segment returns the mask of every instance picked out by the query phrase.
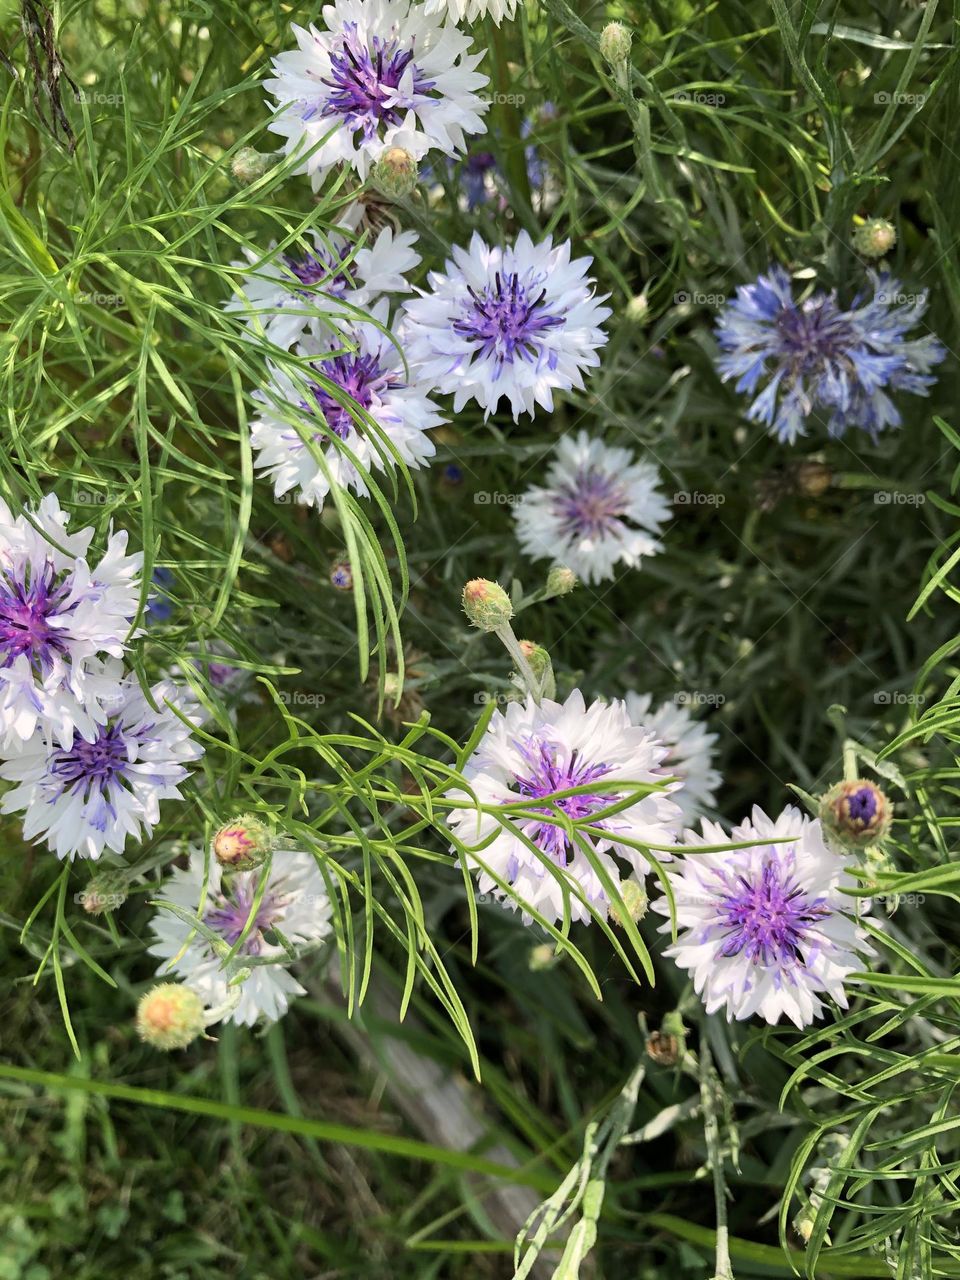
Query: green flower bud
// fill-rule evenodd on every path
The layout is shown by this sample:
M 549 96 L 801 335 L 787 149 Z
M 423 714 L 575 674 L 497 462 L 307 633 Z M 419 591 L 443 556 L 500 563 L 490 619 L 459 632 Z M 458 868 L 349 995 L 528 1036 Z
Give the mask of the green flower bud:
M 390 199 L 397 200 L 406 197 L 415 189 L 418 178 L 418 168 L 416 160 L 411 153 L 400 147 L 395 146 L 385 150 L 372 168 L 371 182 L 379 192 Z
M 136 1019 L 137 1031 L 143 1041 L 154 1047 L 165 1050 L 185 1048 L 201 1034 L 205 1024 L 204 1006 L 199 995 L 187 986 L 174 982 L 158 984 L 143 995 L 138 1005 Z
M 251 147 L 243 147 L 234 155 L 231 165 L 231 171 L 237 182 L 244 186 L 253 184 L 266 174 L 275 162 L 275 155 L 271 153 L 261 153 Z
M 555 565 L 549 571 L 546 582 L 546 589 L 549 594 L 555 596 L 560 596 L 571 593 L 578 585 L 578 579 L 571 569 L 561 565 Z
M 506 592 L 499 584 L 483 579 L 476 579 L 468 582 L 463 589 L 462 602 L 463 609 L 471 623 L 482 630 L 489 632 L 495 631 L 509 621 L 513 615 L 513 608 L 509 597 Z
M 865 257 L 876 259 L 882 258 L 894 248 L 897 240 L 896 228 L 884 218 L 871 218 L 855 229 L 853 240 L 855 250 Z
M 619 68 L 629 60 L 632 42 L 632 36 L 630 31 L 620 23 L 612 22 L 606 25 L 601 34 L 599 44 L 601 55 L 612 68 Z
M 248 870 L 260 865 L 274 846 L 274 835 L 270 828 L 253 815 L 245 814 L 239 816 L 219 829 L 212 841 L 212 852 L 219 863 L 227 870 Z
M 620 892 L 624 905 L 631 920 L 636 923 L 643 919 L 648 909 L 648 897 L 642 883 L 638 880 L 630 878 L 621 883 Z M 621 909 L 616 903 L 611 903 L 609 913 L 612 922 L 623 927 L 623 917 Z
M 98 916 L 117 910 L 126 901 L 129 882 L 128 874 L 122 870 L 104 869 L 91 877 L 85 890 L 76 895 L 86 913 L 92 916 Z

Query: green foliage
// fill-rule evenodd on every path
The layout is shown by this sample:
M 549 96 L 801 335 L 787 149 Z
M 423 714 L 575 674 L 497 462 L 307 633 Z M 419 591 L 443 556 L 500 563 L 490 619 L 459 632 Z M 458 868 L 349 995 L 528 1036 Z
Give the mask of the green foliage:
M 269 60 L 319 5 L 91 0 L 58 8 L 58 44 L 80 100 L 63 90 L 76 150 L 45 133 L 28 85 L 6 77 L 0 121 L 0 490 L 13 507 L 55 489 L 77 525 L 124 526 L 147 558 L 141 623 L 153 568 L 172 570 L 172 617 L 136 643 L 141 676 L 178 668 L 208 709 L 205 762 L 185 804 L 167 806 L 155 838 L 135 854 L 130 900 L 117 916 L 87 917 L 78 902 L 89 872 L 26 846 L 9 818 L 0 870 L 0 953 L 11 982 L 0 1013 L 1 1280 L 167 1276 L 499 1277 L 510 1273 L 515 1241 L 490 1217 L 482 1192 L 514 1185 L 546 1200 L 517 1243 L 516 1273 L 700 1280 L 727 1250 L 735 1276 L 959 1276 L 956 1091 L 960 1020 L 956 924 L 960 698 L 956 617 L 960 464 L 953 364 L 880 443 L 812 434 L 790 451 L 744 421 L 742 400 L 716 380 L 710 329 L 723 298 L 775 260 L 852 299 L 865 281 L 851 242 L 855 217 L 886 216 L 899 228 L 894 264 L 907 292 L 933 291 L 928 323 L 950 347 L 960 313 L 960 168 L 949 144 L 960 96 L 953 16 L 944 5 L 788 3 L 532 4 L 496 34 L 488 61 L 504 103 L 489 143 L 505 176 L 505 199 L 467 209 L 458 168 L 443 166 L 395 215 L 420 234 L 426 269 L 471 234 L 554 233 L 589 253 L 614 313 L 600 371 L 553 412 L 519 424 L 466 409 L 441 433 L 431 469 L 377 474 L 364 501 L 336 489 L 322 516 L 278 501 L 254 474 L 248 429 L 269 358 L 300 379 L 303 369 L 224 311 L 247 252 L 261 265 L 338 220 L 353 183 L 334 179 L 316 198 L 280 159 L 245 187 L 230 172 L 240 148 L 273 149 L 259 83 Z M 754 803 L 779 810 L 793 785 L 813 798 L 842 776 L 846 756 L 885 783 L 898 807 L 883 865 L 863 864 L 876 955 L 847 1012 L 804 1033 L 705 1020 L 650 924 L 530 925 L 475 896 L 442 824 L 490 698 L 512 692 L 508 661 L 494 639 L 471 629 L 459 606 L 463 582 L 480 575 L 512 585 L 527 635 L 548 650 L 560 693 L 697 695 L 721 736 L 722 813 L 736 820 Z M 152 969 L 142 950 L 163 868 L 240 809 L 267 817 L 319 859 L 335 906 L 326 982 L 263 1038 L 232 1029 L 168 1062 L 136 1043 L 129 1018 Z M 587 428 L 657 461 L 676 506 L 663 553 L 613 583 L 552 598 L 541 587 L 547 564 L 519 563 L 509 515 L 561 434 Z M 482 1084 L 484 1141 L 466 1153 L 406 1132 L 382 1089 L 399 1045 Z M 657 1062 L 645 1031 L 680 1009 L 697 1030 L 679 1063 Z M 634 29 L 631 74 L 616 77 L 598 55 L 599 30 L 612 18 Z M 229 708 L 208 674 L 225 647 L 250 675 L 250 697 Z M 385 1075 L 355 1068 L 347 1016 L 378 1046 Z M 547 174 L 546 192 L 531 190 L 524 159 L 532 143 Z M 348 559 L 355 590 L 335 590 L 329 570 Z M 389 991 L 394 1018 L 370 1010 L 370 991 Z M 24 50 L 11 37 L 0 45 L 24 74 Z M 17 6 L 0 5 L 5 37 Z

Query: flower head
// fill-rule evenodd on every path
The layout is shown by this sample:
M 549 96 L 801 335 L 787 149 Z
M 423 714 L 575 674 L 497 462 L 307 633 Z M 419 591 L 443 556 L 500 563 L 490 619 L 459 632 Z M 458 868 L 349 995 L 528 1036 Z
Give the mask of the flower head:
M 841 309 L 835 293 L 816 292 L 799 305 L 793 298 L 790 275 L 777 265 L 750 285 L 740 287 L 719 317 L 716 333 L 722 353 L 716 364 L 724 381 L 735 377 L 737 391 L 755 396 L 747 413 L 752 420 L 762 422 L 782 441 L 790 443 L 806 433 L 807 423 L 816 409 L 827 413 L 830 436 L 842 436 L 849 427 L 860 427 L 874 439 L 884 428 L 900 426 L 901 416 L 888 391 L 925 395 L 935 380 L 929 370 L 945 358 L 945 349 L 933 335 L 910 339 L 905 335 L 924 317 L 927 296 L 904 297 L 896 280 L 869 272 L 873 296 L 864 302 L 856 298 L 850 309 Z
M 668 749 L 662 764 L 668 773 L 681 779 L 681 786 L 672 796 L 681 809 L 684 824 L 689 825 L 715 805 L 715 792 L 722 782 L 721 776 L 712 766 L 717 735 L 708 732 L 703 724 L 694 719 L 688 707 L 675 701 L 668 701 L 652 711 L 652 695 L 629 692 L 624 701 L 632 721 L 653 734 Z
M 258 466 L 273 482 L 277 498 L 295 489 L 301 502 L 321 508 L 332 483 L 368 494 L 365 477 L 351 459 L 332 442 L 331 435 L 338 437 L 365 469 L 393 466 L 397 454 L 408 467 L 417 468 L 436 452 L 428 432 L 445 421 L 429 397 L 427 385 L 405 367 L 403 330 L 389 331 L 389 304 L 383 299 L 370 310 L 374 321 L 348 325 L 342 336 L 332 334 L 303 341 L 297 353 L 310 358 L 310 370 L 296 385 L 285 369 L 275 368 L 269 394 L 257 393 L 264 407 L 252 427 L 251 440 L 259 454 Z M 323 450 L 327 468 L 323 470 L 304 440 L 301 429 Z M 371 429 L 367 416 L 377 425 Z
M 660 784 L 667 775 L 661 764 L 665 749 L 649 733 L 632 725 L 622 703 L 586 705 L 578 689 L 562 704 L 551 701 L 514 703 L 494 712 L 485 735 L 463 771 L 475 798 L 488 809 L 527 801 L 529 816 L 478 811 L 465 790 L 451 796 L 465 806 L 452 812 L 448 820 L 459 840 L 477 856 L 468 856 L 468 865 L 478 873 L 479 889 L 515 907 L 483 863 L 527 905 L 552 922 L 563 917 L 566 886 L 572 919 L 588 921 L 591 907 L 606 916 L 612 900 L 593 864 L 598 862 L 616 886 L 631 875 L 643 877 L 651 868 L 647 859 L 626 840 L 663 846 L 673 844 L 680 811 L 663 789 L 654 791 L 610 816 L 601 812 L 630 793 L 630 784 Z M 580 833 L 578 842 L 564 827 L 564 819 L 602 828 L 603 835 Z M 549 797 L 574 788 L 586 789 L 554 801 Z M 589 859 L 579 841 L 593 852 Z M 560 823 L 546 820 L 560 813 Z
M 26 840 L 43 838 L 59 858 L 98 858 L 105 849 L 121 854 L 129 837 L 149 836 L 158 821 L 161 801 L 182 798 L 179 788 L 188 776 L 187 765 L 202 755 L 202 747 L 191 738 L 191 728 L 170 708 L 176 706 L 196 724 L 195 706 L 186 700 L 182 690 L 166 682 L 155 684 L 149 693 L 158 711 L 150 705 L 135 676 L 128 676 L 116 686 L 109 717 L 88 740 L 77 731 L 68 745 L 49 743 L 38 733 L 16 755 L 0 764 L 0 779 L 17 784 L 4 794 L 0 808 L 3 813 L 24 812 L 23 830 Z
M 143 556 L 128 553 L 126 532 L 110 533 L 105 553 L 94 566 L 87 559 L 94 528 L 68 533 L 69 516 L 62 511 L 55 495 L 46 496 L 35 511 L 14 516 L 0 499 L 0 749 L 12 750 L 39 731 L 68 746 L 76 733 L 91 741 L 107 718 L 107 707 L 116 690 L 118 664 L 139 605 L 140 587 L 137 579 Z
M 246 251 L 247 263 L 253 268 L 240 279 L 237 296 L 226 303 L 226 310 L 245 314 L 250 325 L 262 330 L 271 343 L 288 350 L 304 335 L 319 312 L 350 318 L 384 296 L 410 291 L 406 276 L 420 263 L 420 256 L 414 249 L 418 236 L 412 231 L 395 232 L 391 226 L 383 226 L 374 238 L 371 233 L 358 249 L 365 207 L 357 201 L 341 217 L 335 229 L 325 233 L 314 230 L 302 249 L 291 248 L 277 258 L 272 244 L 265 262 L 251 251 Z
M 174 971 L 212 1007 L 229 1005 L 228 1021 L 250 1026 L 260 1018 L 274 1022 L 286 1012 L 291 997 L 304 994 L 304 990 L 288 971 L 289 950 L 269 938 L 275 930 L 292 948 L 312 946 L 329 935 L 331 908 L 323 877 L 310 853 L 275 851 L 269 869 L 242 871 L 227 877 L 218 863 L 211 859 L 206 877 L 202 852 L 192 853 L 187 869 L 174 869 L 158 898 L 199 921 L 202 930 L 172 911 L 160 908 L 150 925 L 157 939 L 147 950 L 164 961 L 157 973 Z M 242 937 L 235 961 L 230 969 L 224 967 L 224 957 Z M 234 976 L 242 982 L 238 1003 L 230 1004 Z
M 484 132 L 483 115 L 488 106 L 477 94 L 488 78 L 475 70 L 483 55 L 471 52 L 470 38 L 411 0 L 337 0 L 322 11 L 326 29 L 293 27 L 299 49 L 280 54 L 272 61 L 275 77 L 264 84 L 277 103 L 270 129 L 284 137 L 284 151 L 305 153 L 301 171 L 309 173 L 316 191 L 333 165 L 344 163 L 354 167 L 362 180 L 387 148 L 400 147 L 419 161 L 432 149 L 451 155 L 464 152 L 466 135 Z
M 599 366 L 597 351 L 607 340 L 599 326 L 611 313 L 593 293 L 593 281 L 587 275 L 592 258 L 572 260 L 569 240 L 555 247 L 549 237 L 536 245 L 524 230 L 511 248 L 490 247 L 475 233 L 467 250 L 456 246 L 443 271 L 429 274 L 430 291 L 407 302 L 410 358 L 442 393 L 453 393 L 456 412 L 475 399 L 488 415 L 496 410 L 502 396 L 508 399 L 515 421 L 521 413 L 534 414 L 536 404 L 552 412 L 554 390 L 583 389 L 582 370 Z
M 884 218 L 870 218 L 856 229 L 853 239 L 856 250 L 864 256 L 874 259 L 882 258 L 893 249 L 897 240 L 896 228 Z
M 513 607 L 509 595 L 498 583 L 483 579 L 474 579 L 465 584 L 462 594 L 462 603 L 465 613 L 472 624 L 485 631 L 495 631 L 513 618 Z
M 663 549 L 657 535 L 671 513 L 668 499 L 658 490 L 659 474 L 653 463 L 637 461 L 627 449 L 611 446 L 582 432 L 575 437 L 565 436 L 558 443 L 543 486 L 532 487 L 514 510 L 521 547 L 530 557 L 558 561 L 587 583 L 614 577 L 615 566 L 639 567 L 642 557 L 652 555 Z
M 789 806 L 773 821 L 758 808 L 728 836 L 719 825 L 704 821 L 701 836 L 688 832 L 688 845 L 754 841 L 748 848 L 700 855 L 694 851 L 683 857 L 672 877 L 677 914 L 678 941 L 665 952 L 690 973 L 709 1014 L 724 1009 L 729 1021 L 758 1015 L 772 1025 L 785 1016 L 801 1028 L 822 1014 L 824 995 L 847 1007 L 843 981 L 860 966 L 856 951 L 869 952 L 865 932 L 848 914 L 854 902 L 841 891 L 857 885 L 844 861 L 825 845 L 819 821 L 806 818 Z M 670 909 L 665 896 L 653 903 L 653 909 L 669 917 Z M 659 931 L 670 932 L 669 918 Z

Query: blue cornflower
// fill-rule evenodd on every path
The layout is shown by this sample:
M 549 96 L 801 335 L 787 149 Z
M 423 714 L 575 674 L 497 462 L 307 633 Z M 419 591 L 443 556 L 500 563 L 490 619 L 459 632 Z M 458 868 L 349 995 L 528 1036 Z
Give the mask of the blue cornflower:
M 947 353 L 934 335 L 910 339 L 905 335 L 926 313 L 926 294 L 905 296 L 893 278 L 869 271 L 872 295 L 866 302 L 859 294 L 848 310 L 840 307 L 835 292 L 817 291 L 800 304 L 794 300 L 789 273 L 777 265 L 750 285 L 740 287 L 722 311 L 715 330 L 722 353 L 716 362 L 723 381 L 736 377 L 736 390 L 754 395 L 747 416 L 763 423 L 782 441 L 790 444 L 806 432 L 807 421 L 816 409 L 828 412 L 829 435 L 841 438 L 849 427 L 861 427 L 875 440 L 882 429 L 901 425 L 901 415 L 887 392 L 900 391 L 924 395 L 935 380 L 929 372 Z

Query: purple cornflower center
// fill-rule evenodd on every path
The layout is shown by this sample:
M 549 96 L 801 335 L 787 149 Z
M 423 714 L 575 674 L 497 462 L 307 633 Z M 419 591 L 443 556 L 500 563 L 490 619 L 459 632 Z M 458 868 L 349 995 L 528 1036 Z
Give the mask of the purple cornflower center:
M 71 748 L 57 750 L 51 757 L 49 771 L 52 777 L 60 783 L 60 791 L 77 790 L 85 793 L 89 790 L 98 790 L 102 795 L 113 781 L 123 777 L 129 758 L 127 743 L 121 725 L 115 724 L 99 727 L 97 739 L 89 743 L 76 732 Z
M 314 367 L 343 390 L 355 403 L 368 412 L 375 401 L 380 402 L 385 392 L 402 385 L 401 380 L 393 373 L 384 369 L 374 355 L 349 354 L 340 356 L 318 363 Z M 313 382 L 310 387 L 317 409 L 321 411 L 328 425 L 341 439 L 345 439 L 357 425 L 350 413 L 328 390 Z M 304 403 L 305 408 L 314 408 Z
M 233 947 L 244 931 L 250 918 L 257 889 L 257 881 L 251 880 L 233 886 L 230 899 L 223 894 L 203 917 L 204 923 Z M 262 945 L 262 931 L 268 928 L 281 915 L 281 904 L 270 893 L 265 893 L 248 934 L 239 950 L 240 955 L 258 955 Z
M 817 373 L 827 364 L 849 359 L 851 350 L 858 345 L 858 338 L 847 316 L 829 296 L 813 297 L 800 307 L 792 306 L 782 309 L 776 319 L 776 327 L 780 338 L 782 354 L 790 363 L 792 375 L 799 377 Z
M 803 962 L 801 947 L 815 931 L 819 923 L 831 913 L 823 898 L 811 899 L 792 879 L 788 870 L 784 870 L 779 862 L 772 858 L 764 866 L 759 880 L 751 881 L 741 874 L 736 877 L 737 882 L 718 904 L 720 921 L 727 931 L 719 952 L 726 958 L 743 954 L 754 963 L 785 966 Z
M 577 472 L 553 498 L 553 512 L 561 521 L 564 534 L 575 539 L 599 539 L 610 533 L 628 509 L 629 503 L 628 495 L 616 476 L 589 466 Z
M 354 288 L 356 284 L 351 265 L 344 265 L 344 256 L 314 252 L 300 259 L 285 254 L 282 260 L 285 266 L 305 288 L 304 292 L 309 292 L 322 285 L 325 292 L 341 296 Z M 349 257 L 349 249 L 344 253 Z
M 359 37 L 356 23 L 347 23 L 344 28 L 343 43 L 338 51 L 330 52 L 330 76 L 322 82 L 331 90 L 321 110 L 323 116 L 340 115 L 351 129 L 362 129 L 365 140 L 373 140 L 380 126 L 393 127 L 401 124 L 406 113 L 435 86 L 415 64 L 413 47 L 403 49 L 398 38 L 373 37 L 369 47 Z
M 227 685 L 237 674 L 239 669 L 224 663 L 210 662 L 207 667 L 207 675 L 210 682 L 214 687 L 221 688 Z
M 469 287 L 470 301 L 459 318 L 453 321 L 452 328 L 459 335 L 480 344 L 479 352 L 501 364 L 519 359 L 534 359 L 538 352 L 538 341 L 550 330 L 565 323 L 563 317 L 550 312 L 548 303 L 544 303 L 546 289 L 540 279 L 522 281 L 518 272 L 503 274 L 497 271 L 492 285 L 487 285 L 481 294 Z
M 877 801 L 873 789 L 869 787 L 862 787 L 849 795 L 846 800 L 850 819 L 865 826 L 869 825 L 877 815 Z
M 576 749 L 567 756 L 558 745 L 540 740 L 532 740 L 517 747 L 528 767 L 527 775 L 514 775 L 520 796 L 539 798 L 593 782 L 609 773 L 611 768 L 605 764 L 590 764 L 582 762 Z M 582 819 L 611 803 L 615 797 L 611 794 L 593 794 L 587 792 L 555 800 L 550 806 L 532 806 L 537 813 L 553 814 L 558 809 L 572 819 Z M 530 839 L 562 867 L 567 864 L 569 855 L 567 834 L 560 826 L 550 823 L 536 823 L 526 832 Z
M 50 618 L 62 613 L 62 605 L 70 590 L 66 582 L 56 583 L 53 567 L 48 564 L 43 572 L 27 582 L 11 577 L 8 571 L 0 571 L 0 665 L 8 667 L 21 655 L 27 654 L 35 673 L 51 667 L 54 654 L 61 654 L 67 651 L 63 631 L 51 625 Z

